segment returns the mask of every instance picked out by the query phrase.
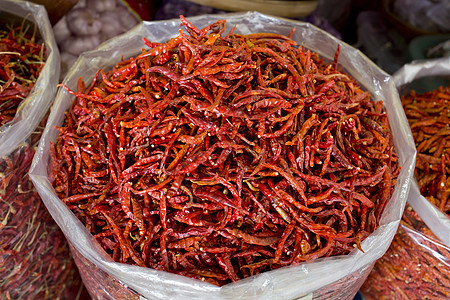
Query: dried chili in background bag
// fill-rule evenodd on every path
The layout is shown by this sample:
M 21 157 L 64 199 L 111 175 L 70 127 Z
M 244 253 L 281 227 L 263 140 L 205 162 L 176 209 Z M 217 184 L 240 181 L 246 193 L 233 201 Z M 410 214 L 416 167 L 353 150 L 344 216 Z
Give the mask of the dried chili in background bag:
M 371 273 L 360 290 L 366 299 L 410 299 L 414 298 L 433 299 L 450 298 L 450 220 L 448 216 L 448 177 L 450 162 L 448 158 L 449 130 L 449 107 L 450 95 L 448 86 L 438 86 L 442 82 L 450 84 L 450 58 L 416 61 L 401 68 L 394 76 L 417 148 L 417 155 L 415 177 L 408 198 L 409 206 L 405 209 L 400 226 L 389 249 L 383 257 L 377 261 Z
M 430 229 L 445 245 L 450 246 L 450 219 L 448 213 L 450 186 L 450 160 L 449 145 L 450 141 L 449 132 L 450 117 L 449 113 L 450 57 L 437 59 L 416 61 L 406 65 L 393 75 L 401 96 L 407 97 L 411 90 L 420 90 L 414 93 L 420 95 L 429 91 L 428 98 L 421 96 L 409 103 L 405 109 L 410 115 L 412 123 L 416 123 L 412 129 L 414 133 L 418 152 L 416 165 L 420 168 L 416 172 L 419 178 L 415 178 L 411 185 L 411 191 L 408 198 L 408 202 Z M 426 197 L 433 199 L 434 205 Z M 441 208 L 435 205 L 441 204 Z
M 59 72 L 59 57 L 46 13 L 43 7 L 20 1 L 0 1 L 0 67 L 0 115 L 2 126 L 0 130 L 0 293 L 2 299 L 83 299 L 88 297 L 71 254 L 68 243 L 63 234 L 52 218 L 30 180 L 28 174 L 36 148 L 43 131 L 46 119 L 41 122 L 53 99 Z
M 24 21 L 21 25 L 16 25 L 11 24 L 8 28 L 0 28 L 0 47 L 1 51 L 0 70 L 0 81 L 2 84 L 0 91 L 0 127 L 12 121 L 16 114 L 19 107 L 29 94 L 41 72 L 46 60 L 44 45 L 37 42 L 36 31 L 34 24 L 28 24 Z
M 88 299 L 88 294 L 82 283 L 80 276 L 71 254 L 68 243 L 63 234 L 45 207 L 27 174 L 38 142 L 43 130 L 44 122 L 25 142 L 8 156 L 0 159 L 0 283 L 0 290 L 4 299 Z
M 72 245 L 88 263 L 82 266 L 89 269 L 81 274 L 106 273 L 144 297 L 161 299 L 173 297 L 183 299 L 193 297 L 204 299 L 213 297 L 219 299 L 264 297 L 269 298 L 292 298 L 309 295 L 318 298 L 346 298 L 355 293 L 369 272 L 375 260 L 385 252 L 392 237 L 397 228 L 409 188 L 409 180 L 412 176 L 415 154 L 411 136 L 394 87 L 388 76 L 355 50 L 323 32 L 305 23 L 281 20 L 256 13 L 248 13 L 223 16 L 203 16 L 190 19 L 195 26 L 202 28 L 213 23 L 219 19 L 226 19 L 228 28 L 236 27 L 236 32 L 243 34 L 263 32 L 272 32 L 287 35 L 296 27 L 292 37 L 294 41 L 302 42 L 305 47 L 319 53 L 329 60 L 333 59 L 338 44 L 341 48 L 339 61 L 348 73 L 352 76 L 377 99 L 382 99 L 387 112 L 402 170 L 399 175 L 391 201 L 388 201 L 380 220 L 380 226 L 360 244 L 365 253 L 355 249 L 349 254 L 281 268 L 256 275 L 219 287 L 200 281 L 157 270 L 116 263 L 103 249 L 82 224 L 58 197 L 50 182 L 49 169 L 49 156 L 50 142 L 54 142 L 58 134 L 54 126 L 61 126 L 66 112 L 72 105 L 72 96 L 63 90 L 59 92 L 49 120 L 49 126 L 41 141 L 31 176 L 51 213 L 70 240 Z M 85 87 L 77 78 L 82 77 L 86 82 L 93 78 L 98 69 L 108 70 L 115 65 L 120 57 L 135 56 L 142 47 L 142 38 L 148 38 L 150 48 L 157 46 L 151 43 L 166 42 L 177 35 L 180 21 L 167 21 L 145 23 L 121 37 L 111 40 L 95 51 L 86 53 L 77 61 L 63 83 L 73 91 L 83 91 Z M 117 224 L 112 217 L 105 213 L 109 228 L 104 234 L 109 236 L 113 230 L 119 237 L 124 235 L 119 232 L 123 222 Z M 108 128 L 106 132 L 111 142 L 114 138 L 114 128 Z M 140 216 L 138 206 L 130 208 L 130 214 Z M 243 239 L 253 238 L 232 230 L 230 235 L 237 234 Z M 280 171 L 276 166 L 274 171 L 266 170 L 269 177 Z M 198 123 L 202 122 L 194 112 L 190 117 Z M 226 257 L 222 255 L 224 269 L 229 268 Z M 179 167 L 188 169 L 197 167 L 185 163 Z M 104 290 L 89 290 L 92 294 L 101 295 Z M 162 52 L 160 57 L 163 62 L 168 60 L 166 53 Z M 88 197 L 84 195 L 76 195 L 67 199 L 76 201 L 78 197 Z M 92 160 L 101 160 L 101 156 L 93 155 Z M 128 205 L 117 205 L 118 212 Z M 130 253 L 134 260 L 140 261 L 134 253 Z M 89 161 L 88 156 L 84 155 L 83 161 Z M 134 71 L 131 66 L 125 73 Z M 113 248 L 118 243 L 109 243 Z M 161 77 L 161 83 L 168 79 Z M 117 90 L 114 86 L 108 86 L 113 90 Z M 83 264 L 77 260 L 79 268 Z M 213 101 L 211 110 L 216 107 Z M 131 232 L 129 226 L 126 236 Z M 58 188 L 61 193 L 66 189 Z M 174 75 L 166 71 L 169 77 Z M 88 226 L 96 226 L 95 222 Z M 101 93 L 101 88 L 95 91 Z M 93 112 L 93 122 L 96 117 Z M 260 242 L 263 238 L 255 239 Z M 87 221 L 91 217 L 86 215 Z M 272 150 L 277 153 L 276 147 Z M 180 213 L 177 218 L 183 217 Z M 103 221 L 97 224 L 104 225 Z M 191 161 L 198 163 L 197 159 Z M 201 85 L 196 89 L 201 90 Z M 264 189 L 260 186 L 255 188 Z
M 36 81 L 33 85 L 31 92 L 18 106 L 14 105 L 13 111 L 7 114 L 13 116 L 12 120 L 5 122 L 1 121 L 0 134 L 0 157 L 7 155 L 21 144 L 37 126 L 47 112 L 53 100 L 53 96 L 56 90 L 60 68 L 59 53 L 53 34 L 52 28 L 48 20 L 47 13 L 43 7 L 26 1 L 6 0 L 0 0 L 0 27 L 3 31 L 19 27 L 19 35 L 21 30 L 31 35 L 35 42 L 44 45 L 45 52 L 43 53 L 46 63 L 40 72 L 41 76 Z M 19 86 L 19 82 L 27 85 L 19 79 L 12 75 L 13 68 L 8 70 L 3 70 L 8 74 L 3 74 L 0 78 L 14 78 L 16 85 L 11 90 L 18 89 L 21 91 L 28 88 Z M 40 52 L 36 56 L 28 55 L 28 61 L 21 63 L 31 68 L 35 64 L 40 65 L 39 58 Z M 3 55 L 0 55 L 0 60 L 5 61 Z M 18 54 L 8 54 L 9 58 Z M 8 83 L 1 82 L 2 87 Z M 1 47 L 0 52 L 6 51 Z M 3 100 L 1 104 L 5 105 Z
M 450 297 L 450 248 L 440 242 L 432 232 L 423 222 L 410 206 L 407 206 L 398 230 L 389 249 L 384 256 L 377 261 L 372 271 L 363 285 L 360 290 L 365 299 L 446 299 Z

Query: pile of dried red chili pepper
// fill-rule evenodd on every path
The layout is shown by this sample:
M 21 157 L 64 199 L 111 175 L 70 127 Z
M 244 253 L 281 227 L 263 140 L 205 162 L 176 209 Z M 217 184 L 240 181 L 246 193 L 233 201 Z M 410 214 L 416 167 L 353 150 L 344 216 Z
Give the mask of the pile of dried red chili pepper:
M 63 234 L 45 207 L 27 174 L 31 164 L 43 127 L 39 128 L 29 139 L 26 144 L 15 151 L 9 156 L 0 159 L 0 290 L 2 299 L 88 299 L 88 294 L 83 285 L 77 269 L 71 255 L 68 244 Z
M 30 33 L 31 29 L 24 25 L 15 28 L 6 30 L 0 29 L 0 126 L 10 122 L 14 117 L 20 104 L 28 96 L 36 81 L 45 63 L 45 47 L 41 44 L 36 43 L 35 31 Z
M 416 298 L 431 299 L 442 299 L 450 297 L 450 249 L 441 243 L 409 205 L 404 212 L 400 226 L 389 249 L 383 257 L 377 261 L 371 273 L 361 289 L 365 298 L 370 299 L 389 299 L 393 298 L 410 299 Z M 401 99 L 415 142 L 418 154 L 416 162 L 415 175 L 422 195 L 446 214 L 450 212 L 448 200 L 450 157 L 449 149 L 450 87 L 441 87 L 433 91 L 422 94 L 411 91 L 405 95 Z
M 450 93 L 450 86 L 446 87 L 439 87 L 438 89 L 422 94 L 417 94 L 414 90 L 402 97 L 401 100 L 412 131 L 417 150 L 417 156 L 415 174 L 422 195 L 435 205 L 443 212 L 449 215 L 450 211 L 449 193 L 450 191 Z
M 439 242 L 435 236 L 410 206 L 407 206 L 398 230 L 389 249 L 383 257 L 377 261 L 371 273 L 361 289 L 365 299 L 448 299 L 450 296 L 450 248 Z
M 148 48 L 136 57 L 121 61 L 110 71 L 99 70 L 89 87 L 80 78 L 77 91 L 68 90 L 75 98 L 51 150 L 51 164 L 56 192 L 112 257 L 117 261 L 175 273 L 221 285 L 266 271 L 327 256 L 347 254 L 378 227 L 380 216 L 391 195 L 400 169 L 394 149 L 387 116 L 381 101 L 375 102 L 349 75 L 337 70 L 337 54 L 334 62 L 328 63 L 286 36 L 273 33 L 237 34 L 232 30 L 225 36 L 225 21 L 219 21 L 199 30 L 181 16 L 182 23 L 187 31 L 165 43 L 153 43 L 144 39 Z

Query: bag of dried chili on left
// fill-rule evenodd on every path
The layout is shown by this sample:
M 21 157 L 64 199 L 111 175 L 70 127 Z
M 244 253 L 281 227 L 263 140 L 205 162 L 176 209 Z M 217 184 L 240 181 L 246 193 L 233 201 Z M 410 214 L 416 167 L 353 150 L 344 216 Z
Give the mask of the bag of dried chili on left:
M 43 204 L 28 175 L 29 169 L 46 121 L 46 115 L 53 98 L 59 74 L 59 55 L 45 9 L 40 6 L 21 1 L 0 1 L 0 224 L 0 299 L 80 299 L 88 297 L 70 252 L 69 245 L 63 234 Z
M 27 174 L 32 162 L 32 159 L 44 127 L 42 123 L 25 142 L 8 156 L 0 158 L 0 288 L 2 295 L 2 299 L 89 299 L 87 291 L 84 287 L 77 268 L 70 252 L 69 245 L 64 235 L 47 210 Z
M 0 157 L 7 155 L 20 145 L 38 125 L 48 110 L 53 100 L 59 78 L 60 66 L 60 57 L 46 10 L 41 6 L 24 1 L 10 0 L 0 0 L 0 78 Z

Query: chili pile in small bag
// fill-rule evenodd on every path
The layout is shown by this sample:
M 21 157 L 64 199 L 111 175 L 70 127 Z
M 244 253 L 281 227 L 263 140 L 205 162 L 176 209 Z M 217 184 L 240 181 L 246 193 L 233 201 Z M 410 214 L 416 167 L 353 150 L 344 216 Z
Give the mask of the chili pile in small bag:
M 448 243 L 449 229 L 448 212 L 449 173 L 450 169 L 449 149 L 450 87 L 427 88 L 449 74 L 450 70 L 450 58 L 437 60 L 419 61 L 406 65 L 394 75 L 400 92 L 406 90 L 401 99 L 402 104 L 414 138 L 417 154 L 415 169 L 415 182 L 407 200 L 412 205 L 406 207 L 398 230 L 389 249 L 383 257 L 377 261 L 371 273 L 360 290 L 366 299 L 410 299 L 414 298 L 429 299 L 442 299 L 450 297 L 450 249 Z M 415 91 L 412 87 L 429 91 L 420 93 Z
M 449 200 L 450 186 L 450 130 L 449 126 L 450 122 L 450 86 L 445 87 L 440 87 L 435 90 L 421 94 L 411 90 L 409 94 L 402 96 L 401 100 L 413 134 L 418 153 L 416 162 L 415 175 L 420 189 L 420 193 L 443 212 L 448 215 L 450 214 L 450 204 Z

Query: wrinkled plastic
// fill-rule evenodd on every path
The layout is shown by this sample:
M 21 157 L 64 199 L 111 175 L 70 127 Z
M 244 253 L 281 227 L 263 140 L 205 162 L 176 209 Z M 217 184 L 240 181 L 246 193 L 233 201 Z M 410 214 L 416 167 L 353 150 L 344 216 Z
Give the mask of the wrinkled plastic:
M 55 125 L 62 125 L 64 118 L 64 112 L 70 107 L 73 97 L 64 90 L 59 90 L 47 125 L 33 161 L 31 176 L 47 207 L 74 247 L 83 257 L 98 268 L 99 272 L 107 273 L 144 297 L 152 299 L 290 299 L 306 296 L 319 299 L 326 298 L 328 293 L 334 292 L 335 298 L 351 298 L 360 286 L 372 264 L 385 253 L 397 229 L 404 208 L 415 163 L 415 150 L 412 136 L 395 87 L 390 77 L 369 60 L 359 51 L 307 23 L 276 18 L 253 12 L 222 15 L 210 15 L 188 18 L 195 26 L 202 28 L 220 19 L 226 19 L 227 31 L 237 24 L 235 32 L 244 34 L 260 32 L 273 32 L 288 35 L 295 26 L 296 29 L 292 37 L 297 42 L 331 60 L 339 44 L 341 48 L 338 62 L 372 94 L 374 99 L 384 101 L 392 130 L 399 159 L 402 168 L 391 200 L 387 205 L 378 229 L 361 243 L 364 253 L 356 249 L 347 255 L 321 259 L 310 263 L 304 263 L 267 272 L 220 287 L 211 284 L 166 272 L 113 262 L 82 224 L 58 197 L 51 184 L 48 173 L 50 143 L 55 140 L 58 134 Z M 95 51 L 84 53 L 71 69 L 64 82 L 70 88 L 75 88 L 80 75 L 88 83 L 99 68 L 107 69 L 111 67 L 123 57 L 128 57 L 138 54 L 143 46 L 142 38 L 145 37 L 154 42 L 164 42 L 178 35 L 180 26 L 180 20 L 171 20 L 156 22 L 145 22 L 125 34 L 103 44 Z M 97 272 L 95 267 L 89 272 Z
M 450 80 L 450 57 L 444 58 L 429 60 L 418 60 L 404 66 L 393 75 L 394 80 L 401 94 L 409 91 L 411 86 L 416 80 L 426 78 L 434 78 L 443 76 Z M 411 190 L 408 197 L 408 202 L 419 215 L 436 236 L 448 246 L 450 246 L 450 218 L 420 194 L 420 190 L 415 179 L 411 184 Z
M 440 242 L 421 221 L 410 216 L 415 212 L 410 212 L 406 218 L 408 223 L 402 221 L 391 245 L 387 252 L 381 259 L 377 261 L 367 280 L 361 288 L 361 292 L 365 299 L 369 300 L 388 299 L 448 299 L 450 296 L 450 248 Z
M 450 31 L 450 3 L 446 0 L 393 0 L 393 10 L 401 19 L 418 28 L 430 31 L 442 32 L 446 32 Z
M 6 156 L 21 144 L 33 131 L 42 119 L 52 103 L 58 82 L 60 69 L 60 59 L 59 52 L 54 37 L 51 25 L 49 21 L 47 13 L 44 7 L 26 1 L 8 0 L 0 0 L 0 13 L 5 12 L 17 16 L 17 20 L 20 24 L 21 20 L 25 18 L 36 24 L 39 34 L 46 48 L 46 62 L 29 96 L 21 103 L 13 120 L 0 128 L 0 157 Z M 2 23 L 6 20 L 2 19 Z
M 69 244 L 71 246 L 70 249 L 82 279 L 86 287 L 96 299 L 116 299 L 139 300 L 139 295 L 138 295 L 129 289 L 120 282 L 107 273 L 98 268 L 91 262 L 80 254 L 75 248 Z

